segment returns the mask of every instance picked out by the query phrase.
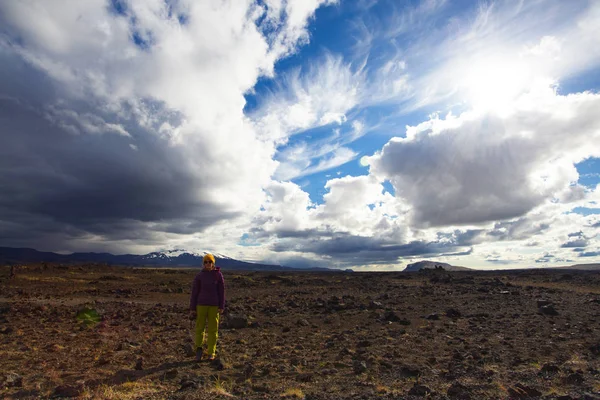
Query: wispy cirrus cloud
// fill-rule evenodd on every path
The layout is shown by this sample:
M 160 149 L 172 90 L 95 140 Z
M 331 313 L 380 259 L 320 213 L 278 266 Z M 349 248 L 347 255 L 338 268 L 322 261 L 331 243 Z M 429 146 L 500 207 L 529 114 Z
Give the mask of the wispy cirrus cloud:
M 266 139 L 273 140 L 280 144 L 285 144 L 290 136 L 314 128 L 331 124 L 343 124 L 347 118 L 346 113 L 358 104 L 363 83 L 362 71 L 343 61 L 342 57 L 326 53 L 318 64 L 311 64 L 303 69 L 299 67 L 283 75 L 275 88 L 261 96 L 261 103 L 251 115 L 256 128 L 260 135 Z

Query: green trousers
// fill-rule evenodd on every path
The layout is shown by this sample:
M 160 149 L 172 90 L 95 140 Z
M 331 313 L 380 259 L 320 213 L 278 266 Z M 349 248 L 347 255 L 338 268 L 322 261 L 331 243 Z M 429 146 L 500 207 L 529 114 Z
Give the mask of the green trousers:
M 218 336 L 218 329 L 219 317 L 218 306 L 204 306 L 198 305 L 196 308 L 197 314 L 195 330 L 195 339 L 196 349 L 204 347 L 205 341 L 205 329 L 206 327 L 207 345 L 207 349 L 206 353 L 209 355 L 216 355 L 216 344 Z

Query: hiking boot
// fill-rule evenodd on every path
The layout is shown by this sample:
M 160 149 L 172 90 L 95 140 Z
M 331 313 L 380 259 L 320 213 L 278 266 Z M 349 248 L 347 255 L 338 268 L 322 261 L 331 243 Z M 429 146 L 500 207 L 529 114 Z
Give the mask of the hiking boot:
M 203 348 L 197 348 L 196 350 L 196 354 L 195 358 L 197 362 L 200 362 L 202 359 L 203 354 L 202 349 Z
M 216 358 L 215 354 L 211 354 L 213 355 L 208 355 L 207 358 L 208 361 L 211 362 L 215 360 Z

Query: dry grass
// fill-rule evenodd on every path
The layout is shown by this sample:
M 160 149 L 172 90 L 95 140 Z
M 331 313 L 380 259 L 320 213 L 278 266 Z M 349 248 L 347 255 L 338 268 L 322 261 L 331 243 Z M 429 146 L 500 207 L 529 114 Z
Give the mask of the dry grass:
M 209 390 L 211 393 L 228 397 L 235 397 L 230 393 L 233 385 L 230 381 L 226 381 L 220 378 L 221 377 L 216 377 L 216 378 L 213 383 L 213 387 Z
M 566 395 L 566 392 L 562 391 L 557 388 L 553 387 L 550 387 L 544 392 L 544 396 L 551 397 L 557 397 L 561 396 Z
M 379 395 L 399 395 L 403 394 L 403 392 L 397 388 L 395 388 L 381 384 L 377 384 L 375 387 L 375 392 Z
M 303 392 L 300 388 L 287 388 L 281 396 L 283 397 L 290 398 L 304 399 L 305 398 L 305 394 Z
M 508 394 L 508 390 L 506 386 L 503 384 L 499 382 L 493 382 L 492 385 L 494 385 L 495 389 L 496 390 L 492 390 L 492 394 L 494 394 L 494 392 L 498 394 L 499 398 L 503 398 Z
M 576 370 L 581 369 L 586 369 L 588 366 L 588 362 L 583 359 L 579 354 L 573 354 L 569 360 L 565 363 L 565 366 L 567 366 L 571 368 Z
M 23 280 L 34 282 L 55 283 L 62 282 L 75 283 L 79 283 L 83 284 L 87 283 L 90 279 L 76 279 L 72 277 L 67 277 L 67 278 L 55 276 L 38 276 L 22 275 L 17 275 L 18 279 Z
M 164 393 L 165 388 L 161 385 L 154 382 L 135 381 L 133 382 L 127 382 L 117 386 L 102 385 L 92 390 L 87 389 L 81 394 L 80 398 L 86 400 L 96 399 L 111 400 L 131 400 L 143 398 L 149 398 L 160 393 Z

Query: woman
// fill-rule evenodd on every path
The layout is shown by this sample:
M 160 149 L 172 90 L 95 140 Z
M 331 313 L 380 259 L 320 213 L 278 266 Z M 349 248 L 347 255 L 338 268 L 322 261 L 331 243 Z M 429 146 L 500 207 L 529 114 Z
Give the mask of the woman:
M 194 277 L 190 302 L 190 313 L 192 317 L 196 319 L 195 336 L 196 356 L 196 360 L 208 359 L 210 361 L 214 360 L 216 355 L 216 346 L 218 335 L 218 330 L 219 316 L 223 312 L 225 300 L 224 279 L 219 267 L 215 267 L 215 257 L 211 254 L 206 254 L 203 258 L 203 269 Z M 202 352 L 205 342 L 205 336 L 207 336 L 206 344 L 207 348 L 205 353 Z

